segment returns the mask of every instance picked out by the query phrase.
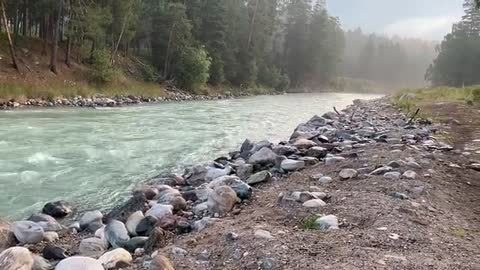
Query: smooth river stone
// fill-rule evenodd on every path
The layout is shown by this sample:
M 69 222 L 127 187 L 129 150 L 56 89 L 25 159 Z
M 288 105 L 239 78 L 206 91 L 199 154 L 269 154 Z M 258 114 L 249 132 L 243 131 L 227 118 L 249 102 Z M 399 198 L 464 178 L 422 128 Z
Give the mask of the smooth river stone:
M 31 270 L 33 266 L 34 262 L 33 256 L 29 250 L 25 248 L 21 247 L 12 247 L 0 253 L 0 270 Z
M 126 250 L 122 248 L 117 248 L 102 255 L 98 260 L 104 267 L 106 269 L 113 269 L 119 266 L 121 267 L 124 266 L 128 266 L 133 260 L 133 259 L 130 253 Z
M 72 257 L 62 260 L 55 268 L 55 270 L 105 270 L 105 269 L 99 261 L 95 259 L 86 257 L 74 256 L 76 257 Z
M 93 211 L 85 212 L 79 221 L 81 229 L 83 230 L 88 228 L 90 224 L 95 223 L 101 223 L 102 221 L 103 215 L 100 211 L 97 210 Z
M 158 219 L 160 219 L 165 216 L 174 214 L 173 213 L 173 206 L 169 205 L 158 204 L 154 206 L 146 212 L 145 216 L 152 216 Z
M 138 211 L 134 213 L 127 219 L 126 224 L 125 224 L 128 231 L 131 236 L 136 236 L 137 234 L 136 229 L 138 225 L 144 217 L 144 215 L 142 211 Z
M 36 244 L 42 241 L 43 239 L 43 235 L 44 231 L 42 227 L 36 223 L 31 221 L 20 221 L 13 223 L 13 232 L 15 236 L 20 243 L 27 244 Z
M 60 218 L 64 217 L 71 213 L 72 212 L 72 208 L 69 203 L 68 203 L 64 201 L 55 201 L 57 202 L 52 202 L 48 203 L 43 207 L 42 212 L 53 217 Z
M 81 241 L 79 247 L 79 253 L 80 255 L 90 257 L 97 258 L 104 254 L 106 250 L 105 243 L 102 239 L 96 238 L 86 238 Z
M 107 225 L 105 228 L 105 236 L 110 245 L 115 248 L 122 247 L 130 238 L 128 234 L 128 232 L 125 226 L 122 222 L 115 220 L 111 220 Z

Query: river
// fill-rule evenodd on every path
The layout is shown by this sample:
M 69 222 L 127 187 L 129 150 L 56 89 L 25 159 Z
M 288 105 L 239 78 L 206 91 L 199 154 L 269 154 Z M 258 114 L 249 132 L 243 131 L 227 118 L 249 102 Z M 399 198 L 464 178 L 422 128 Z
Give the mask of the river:
M 321 115 L 336 106 L 340 110 L 357 98 L 368 99 L 379 97 L 375 95 L 324 93 L 253 97 L 228 100 L 157 104 L 117 108 L 94 109 L 72 108 L 40 109 L 9 111 L 0 111 L 0 216 L 14 219 L 23 217 L 34 211 L 38 211 L 46 202 L 60 199 L 67 200 L 80 209 L 107 209 L 124 200 L 136 184 L 159 173 L 177 172 L 181 173 L 186 166 L 208 161 L 237 149 L 246 137 L 256 141 L 266 139 L 275 142 L 287 139 L 297 125 L 317 114 Z

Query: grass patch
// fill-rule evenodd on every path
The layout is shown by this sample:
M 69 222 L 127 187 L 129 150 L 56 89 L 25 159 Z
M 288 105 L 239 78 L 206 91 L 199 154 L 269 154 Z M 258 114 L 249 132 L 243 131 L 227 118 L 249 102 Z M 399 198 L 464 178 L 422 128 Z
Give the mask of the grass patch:
M 304 220 L 303 219 L 302 225 L 303 229 L 308 230 L 316 230 L 317 228 L 316 220 L 319 218 L 316 216 L 312 216 L 310 217 L 309 217 Z
M 20 82 L 0 82 L 0 99 L 10 100 L 19 98 L 38 99 L 36 98 L 51 100 L 58 97 L 70 98 L 77 96 L 89 97 L 102 95 L 111 97 L 116 96 L 125 96 L 130 95 L 148 97 L 157 97 L 166 95 L 165 89 L 160 84 L 132 81 L 128 81 L 103 84 L 97 84 L 70 82 L 68 81 L 61 82 L 55 81 L 56 82 L 49 81 L 48 83 L 40 82 L 33 83 L 29 82 Z
M 454 228 L 453 231 L 453 235 L 459 238 L 465 238 L 466 234 L 466 230 L 462 228 Z

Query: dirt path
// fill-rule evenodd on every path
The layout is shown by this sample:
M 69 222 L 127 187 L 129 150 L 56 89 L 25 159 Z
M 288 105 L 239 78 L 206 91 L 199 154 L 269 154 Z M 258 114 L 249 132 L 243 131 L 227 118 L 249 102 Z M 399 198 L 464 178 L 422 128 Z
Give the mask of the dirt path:
M 427 151 L 420 143 L 393 143 L 372 142 L 343 152 L 348 158 L 339 164 L 327 166 L 322 162 L 301 172 L 296 172 L 287 177 L 257 186 L 252 200 L 239 207 L 236 213 L 211 224 L 202 231 L 178 237 L 173 244 L 160 250 L 173 261 L 177 269 L 480 269 L 480 172 L 466 168 L 472 161 L 480 158 L 480 114 L 477 109 L 461 104 L 432 104 L 424 108 L 440 112 L 434 117 L 442 122 L 448 120 L 449 124 L 430 127 L 439 129 L 438 138 L 446 139 L 455 146 L 455 151 Z M 391 126 L 388 137 L 397 138 L 415 132 L 396 125 L 399 120 L 405 121 L 404 116 L 384 101 L 365 105 L 364 114 L 356 117 L 359 123 L 369 122 L 379 125 Z M 388 179 L 383 176 L 361 175 L 363 171 L 370 171 L 390 162 L 399 160 L 416 162 L 420 167 L 401 166 L 400 171 L 414 170 L 417 175 L 415 179 Z M 287 194 L 294 191 L 320 191 L 328 194 L 327 206 L 317 209 L 309 209 L 294 201 L 280 199 L 278 194 Z M 309 229 L 312 217 L 332 214 L 338 217 L 341 229 L 325 232 Z M 357 178 L 344 181 L 340 180 L 338 174 L 343 168 L 353 168 L 361 173 Z M 320 173 L 333 179 L 329 184 L 321 184 L 312 177 Z M 271 233 L 271 240 L 254 235 L 259 228 Z M 408 196 L 408 199 L 398 199 L 391 195 L 396 192 Z M 233 240 L 229 236 L 230 232 L 239 236 Z

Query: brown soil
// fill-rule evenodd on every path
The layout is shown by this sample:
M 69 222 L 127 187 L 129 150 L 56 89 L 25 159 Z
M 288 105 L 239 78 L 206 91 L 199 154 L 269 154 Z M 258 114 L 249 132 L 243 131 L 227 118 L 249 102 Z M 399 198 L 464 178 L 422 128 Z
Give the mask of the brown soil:
M 178 269 L 459 269 L 480 269 L 480 172 L 465 168 L 471 161 L 480 157 L 480 141 L 472 142 L 480 137 L 480 119 L 478 109 L 461 104 L 451 103 L 447 104 L 431 104 L 424 109 L 437 112 L 436 119 L 452 121 L 456 124 L 441 125 L 441 129 L 450 135 L 439 135 L 450 139 L 459 151 L 429 154 L 419 146 L 403 146 L 402 152 L 392 153 L 392 145 L 377 143 L 360 150 L 358 159 L 349 159 L 335 166 L 327 166 L 322 163 L 279 180 L 258 186 L 251 201 L 239 207 L 241 212 L 219 220 L 202 231 L 178 237 L 173 244 L 160 250 L 170 258 Z M 391 161 L 413 157 L 423 168 L 416 170 L 418 177 L 414 180 L 388 180 L 381 176 L 372 176 L 346 181 L 339 181 L 338 174 L 342 168 L 354 168 L 371 167 Z M 322 190 L 332 196 L 327 206 L 318 210 L 310 210 L 295 202 L 279 201 L 278 197 L 281 192 Z M 340 229 L 326 233 L 307 229 L 310 217 L 335 214 L 341 223 Z M 308 176 L 320 173 L 335 179 L 332 183 L 321 186 Z M 399 112 L 388 104 L 376 109 L 381 115 L 391 117 Z M 270 231 L 274 238 L 270 240 L 255 238 L 254 231 L 259 228 Z M 396 199 L 389 195 L 393 192 L 401 192 L 410 196 L 409 200 Z M 172 254 L 172 247 L 181 247 L 189 253 L 185 256 Z M 238 240 L 227 240 L 226 235 L 231 232 L 238 234 Z M 406 134 L 410 131 L 399 128 L 398 132 Z M 466 146 L 470 156 L 462 154 Z M 202 252 L 210 256 L 199 256 Z

